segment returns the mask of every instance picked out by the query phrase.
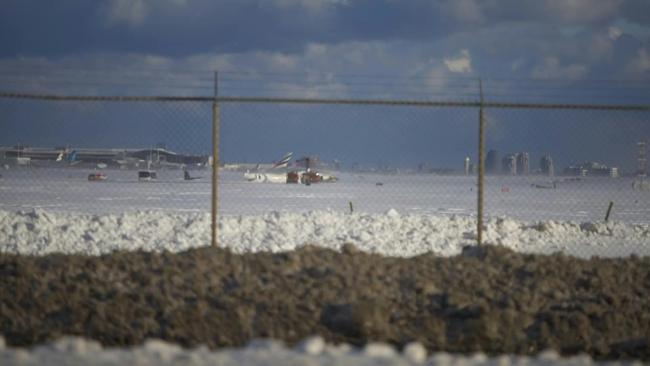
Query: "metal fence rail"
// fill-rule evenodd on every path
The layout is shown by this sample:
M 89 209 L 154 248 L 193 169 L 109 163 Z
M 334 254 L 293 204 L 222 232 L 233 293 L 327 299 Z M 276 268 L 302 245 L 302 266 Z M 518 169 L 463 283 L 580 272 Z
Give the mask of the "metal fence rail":
M 115 129 L 125 132 L 142 124 L 156 140 L 183 141 L 172 149 L 174 154 L 199 155 L 208 152 L 215 167 L 231 163 L 233 144 L 263 140 L 250 134 L 270 134 L 270 150 L 289 149 L 273 142 L 274 138 L 286 143 L 276 131 L 289 130 L 298 131 L 299 141 L 318 133 L 318 139 L 326 141 L 345 136 L 353 143 L 360 141 L 375 149 L 385 146 L 395 155 L 413 156 L 423 151 L 420 166 L 406 173 L 425 183 L 439 184 L 438 201 L 451 206 L 461 192 L 460 185 L 473 191 L 474 184 L 468 184 L 468 179 L 477 179 L 476 211 L 477 225 L 476 239 L 481 244 L 484 210 L 490 216 L 509 215 L 516 211 L 525 219 L 548 218 L 534 209 L 549 210 L 547 202 L 551 188 L 574 200 L 572 204 L 563 202 L 557 210 L 576 208 L 575 215 L 587 212 L 583 217 L 593 220 L 593 207 L 611 202 L 625 207 L 624 212 L 636 222 L 650 220 L 650 213 L 637 208 L 649 203 L 646 193 L 624 195 L 620 189 L 644 174 L 636 165 L 637 144 L 650 138 L 650 105 L 512 103 L 483 101 L 441 101 L 251 97 L 218 95 L 215 87 L 215 97 L 140 96 L 63 96 L 0 92 L 0 109 L 8 111 L 3 118 L 8 125 L 29 117 L 37 110 L 55 119 L 56 126 L 31 121 L 25 128 L 34 130 L 35 141 L 22 140 L 14 142 L 32 145 L 61 144 L 35 130 L 74 130 L 93 123 L 98 131 L 111 131 L 112 141 L 92 136 L 87 147 L 108 148 L 117 141 L 137 146 L 135 141 L 119 137 Z M 458 156 L 459 165 L 463 155 L 476 157 L 476 169 L 452 172 L 436 169 L 448 163 L 441 159 L 436 166 L 427 166 L 428 153 L 449 154 L 448 140 L 452 138 L 459 139 L 467 153 Z M 218 169 L 212 169 L 209 188 L 212 223 L 212 244 L 217 245 L 217 218 L 220 212 L 219 197 L 229 194 L 228 179 L 237 177 L 241 170 L 221 178 Z M 337 207 L 349 202 L 352 209 L 353 197 L 362 197 L 369 184 L 360 184 L 345 192 L 334 190 L 324 192 Z M 391 192 L 405 201 L 414 200 L 409 194 L 400 195 L 399 190 L 417 195 L 421 191 L 386 166 L 383 171 L 393 174 L 383 180 L 395 180 L 398 192 Z M 353 178 L 374 179 L 377 186 L 385 186 L 376 175 L 375 167 L 348 166 L 347 174 Z M 549 172 L 548 167 L 532 168 L 534 163 L 551 157 L 553 149 L 557 149 L 554 171 Z M 384 134 L 375 145 L 364 136 L 364 129 L 383 129 Z M 494 147 L 504 144 L 499 135 L 505 133 L 518 135 L 518 146 Z M 140 144 L 151 154 L 160 153 L 165 147 L 153 148 L 150 137 Z M 412 144 L 396 137 L 410 130 L 415 131 Z M 516 202 L 515 195 L 528 197 L 530 206 L 524 210 L 517 206 L 527 202 Z M 436 213 L 423 201 L 422 205 L 411 204 L 414 208 L 426 213 Z M 348 148 L 348 161 L 365 147 Z M 584 162 L 591 157 L 595 160 L 610 159 L 610 165 Z M 172 179 L 166 197 L 175 199 Z M 297 207 L 300 197 L 290 199 L 287 207 Z M 427 152 L 425 135 L 430 136 L 433 150 Z M 564 146 L 551 146 L 559 135 Z M 380 210 L 384 205 L 368 205 L 368 210 Z M 275 188 L 268 188 L 268 194 L 283 195 Z M 499 149 L 507 150 L 502 160 L 496 153 Z M 313 207 L 330 208 L 329 204 L 320 202 Z M 433 183 L 428 180 L 432 176 L 443 177 Z M 128 120 L 124 124 L 117 123 L 115 118 Z M 179 164 L 176 169 L 187 168 L 186 164 Z M 305 151 L 309 144 L 299 144 Z M 479 142 L 467 144 L 466 139 Z M 617 156 L 607 156 L 608 150 Z M 580 190 L 575 184 L 582 181 Z M 145 157 L 137 161 L 151 161 Z M 355 206 L 363 209 L 363 202 Z M 61 153 L 70 153 L 66 147 Z M 197 209 L 206 209 L 198 203 Z M 90 107 L 96 110 L 83 112 Z
M 330 104 L 353 105 L 377 105 L 431 107 L 470 107 L 479 108 L 481 105 L 486 108 L 524 109 L 593 110 L 640 111 L 650 111 L 650 105 L 640 104 L 604 104 L 556 103 L 520 103 L 477 101 L 438 101 L 373 99 L 337 99 L 303 98 L 261 97 L 229 96 L 206 97 L 198 96 L 108 96 L 59 95 L 49 94 L 35 94 L 4 92 L 0 92 L 0 98 L 25 99 L 60 101 L 95 101 L 136 102 L 219 102 L 252 103 L 279 103 L 302 104 Z

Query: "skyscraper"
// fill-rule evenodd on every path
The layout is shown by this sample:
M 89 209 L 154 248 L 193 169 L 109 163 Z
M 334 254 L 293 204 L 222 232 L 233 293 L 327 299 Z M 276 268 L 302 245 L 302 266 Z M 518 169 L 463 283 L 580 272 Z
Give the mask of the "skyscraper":
M 553 161 L 550 155 L 548 154 L 542 157 L 540 161 L 540 167 L 542 174 L 543 174 L 547 176 L 554 176 L 554 170 Z
M 485 165 L 487 175 L 488 174 L 498 174 L 501 172 L 499 154 L 497 150 L 490 150 L 487 154 Z
M 526 152 L 521 152 L 517 154 L 517 166 L 518 174 L 523 175 L 528 175 L 529 173 L 529 154 Z
M 503 157 L 502 162 L 502 172 L 503 172 L 508 175 L 517 175 L 517 155 L 515 154 L 510 154 Z

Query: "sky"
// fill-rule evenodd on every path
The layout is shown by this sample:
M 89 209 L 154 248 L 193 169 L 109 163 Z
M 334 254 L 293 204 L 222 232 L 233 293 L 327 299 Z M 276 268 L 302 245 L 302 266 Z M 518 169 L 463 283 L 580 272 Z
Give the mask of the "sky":
M 487 101 L 563 103 L 650 104 L 650 2 L 644 0 L 129 0 L 65 1 L 6 0 L 0 12 L 0 91 L 68 95 L 154 95 L 213 96 L 215 71 L 219 71 L 219 94 L 223 96 L 278 96 L 328 98 L 435 100 L 478 100 L 479 78 Z M 272 160 L 288 151 L 374 165 L 429 163 L 436 166 L 458 166 L 466 155 L 475 156 L 475 113 L 470 110 L 398 110 L 368 107 L 344 108 L 224 105 L 223 156 L 229 160 Z M 507 111 L 498 110 L 488 114 L 488 146 L 505 152 L 530 151 L 535 162 L 543 153 L 553 153 L 564 164 L 587 159 L 603 161 L 611 165 L 628 166 L 633 162 L 635 140 L 650 138 L 648 113 Z M 79 128 L 77 119 L 87 121 L 97 116 L 81 107 L 28 108 L 22 102 L 2 100 L 0 107 L 10 111 L 0 122 L 13 131 L 0 138 L 0 146 L 20 142 L 62 145 L 90 141 L 93 134 L 103 134 L 102 144 L 120 143 L 126 128 Z M 197 120 L 199 132 L 187 134 L 186 143 L 177 143 L 176 150 L 209 150 L 209 124 L 210 106 L 178 106 L 142 116 L 126 108 L 102 105 L 102 122 L 116 116 L 130 126 L 152 124 L 157 120 L 185 119 L 189 123 Z M 176 130 L 182 135 L 188 127 L 163 126 L 164 134 L 155 137 L 155 123 L 140 144 L 150 144 L 161 139 L 174 146 Z M 59 124 L 45 129 L 37 111 Z M 541 144 L 539 136 L 517 131 L 539 130 L 546 142 Z M 553 124 L 553 132 L 549 132 L 544 123 Z M 431 128 L 430 121 L 445 121 Z

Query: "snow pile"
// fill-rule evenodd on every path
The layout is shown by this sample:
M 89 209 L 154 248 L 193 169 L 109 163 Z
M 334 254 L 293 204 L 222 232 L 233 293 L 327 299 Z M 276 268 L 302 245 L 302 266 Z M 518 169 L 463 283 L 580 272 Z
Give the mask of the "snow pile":
M 326 344 L 321 337 L 315 336 L 305 340 L 293 348 L 287 348 L 282 343 L 271 340 L 254 340 L 246 348 L 211 351 L 203 346 L 191 350 L 158 340 L 150 340 L 142 346 L 127 349 L 119 348 L 103 348 L 97 342 L 80 338 L 66 337 L 46 345 L 36 347 L 29 351 L 18 348 L 7 348 L 0 336 L 0 359 L 3 365 L 126 365 L 280 365 L 418 365 L 424 364 L 469 366 L 490 364 L 497 365 L 597 365 L 588 355 L 562 359 L 557 353 L 550 351 L 543 352 L 536 357 L 510 356 L 503 356 L 492 358 L 480 353 L 469 356 L 453 355 L 445 353 L 435 353 L 428 357 L 425 348 L 417 342 L 406 345 L 401 353 L 389 345 L 381 343 L 370 343 L 360 350 L 346 344 L 334 345 Z
M 362 250 L 389 256 L 407 257 L 429 252 L 447 256 L 458 254 L 463 246 L 476 244 L 476 218 L 464 216 L 443 216 L 416 214 L 402 214 L 392 209 L 382 214 L 346 213 L 327 211 L 314 211 L 303 213 L 277 212 L 261 215 L 224 216 L 219 219 L 219 244 L 236 252 L 287 251 L 309 244 L 338 249 L 345 243 L 353 243 Z M 17 212 L 0 210 L 0 252 L 40 255 L 52 253 L 78 253 L 98 255 L 118 250 L 170 251 L 177 252 L 210 244 L 210 215 L 206 213 L 176 213 L 153 211 L 100 215 L 51 212 L 37 209 Z M 650 229 L 644 225 L 615 222 L 606 223 L 559 221 L 524 222 L 507 218 L 487 219 L 484 234 L 484 243 L 502 245 L 521 252 L 544 253 L 562 251 L 568 254 L 589 257 L 593 255 L 605 256 L 650 255 Z

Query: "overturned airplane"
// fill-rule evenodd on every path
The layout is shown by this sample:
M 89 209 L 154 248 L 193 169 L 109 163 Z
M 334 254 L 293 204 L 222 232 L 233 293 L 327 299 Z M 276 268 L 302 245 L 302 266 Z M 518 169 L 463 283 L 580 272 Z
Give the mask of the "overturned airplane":
M 307 185 L 315 183 L 337 182 L 338 178 L 329 174 L 325 174 L 312 170 L 310 166 L 310 158 L 307 157 L 299 160 L 305 164 L 305 170 L 293 170 L 284 172 L 280 171 L 273 171 L 273 170 L 287 167 L 292 157 L 292 152 L 286 154 L 283 158 L 271 167 L 271 171 L 253 172 L 248 171 L 244 173 L 244 178 L 250 182 L 267 183 L 278 183 L 295 184 L 299 183 Z

